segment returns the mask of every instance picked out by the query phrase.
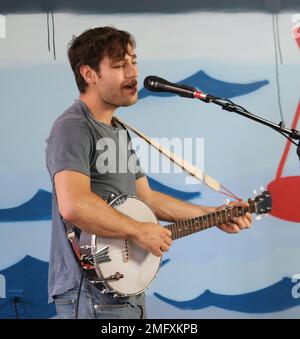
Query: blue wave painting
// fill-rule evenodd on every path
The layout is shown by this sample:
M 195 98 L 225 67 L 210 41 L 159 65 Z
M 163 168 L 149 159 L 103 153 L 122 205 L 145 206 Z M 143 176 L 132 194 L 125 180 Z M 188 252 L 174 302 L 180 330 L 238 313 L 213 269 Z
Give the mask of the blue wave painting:
M 0 222 L 9 222 L 30 221 L 47 220 L 51 220 L 51 206 L 52 194 L 44 190 L 39 190 L 31 199 L 17 207 L 5 209 L 0 209 Z
M 175 189 L 161 183 L 150 177 L 148 177 L 149 184 L 153 190 L 157 190 L 157 191 L 165 193 L 172 196 L 172 197 L 177 198 L 183 200 L 190 200 L 201 196 L 201 193 L 199 192 L 187 192 Z
M 263 80 L 245 84 L 237 83 L 225 82 L 211 77 L 203 71 L 201 70 L 194 74 L 180 81 L 176 82 L 178 84 L 185 84 L 185 85 L 197 88 L 202 91 L 211 95 L 223 98 L 231 98 L 243 95 L 248 94 L 255 91 L 268 84 L 269 84 L 269 80 Z M 152 92 L 144 88 L 139 91 L 138 95 L 139 99 L 142 99 L 149 96 L 166 97 L 175 96 L 175 94 L 163 92 Z
M 30 256 L 26 256 L 20 261 L 14 265 L 0 272 L 5 277 L 6 283 L 6 298 L 0 298 L 0 319 L 16 318 L 16 311 L 13 304 L 12 299 L 14 296 L 19 297 L 17 305 L 17 311 L 19 315 L 19 318 L 48 318 L 53 317 L 56 313 L 54 304 L 48 304 L 47 281 L 48 283 L 48 262 L 41 261 Z
M 158 293 L 154 293 L 155 296 L 162 301 L 179 309 L 184 310 L 198 310 L 213 306 L 223 309 L 233 311 L 249 313 L 268 313 L 282 311 L 300 305 L 300 298 L 296 299 L 292 297 L 291 292 L 294 285 L 290 278 L 283 278 L 282 280 L 266 288 L 252 292 L 238 295 L 228 295 L 216 294 L 207 289 L 205 292 L 194 299 L 183 301 L 178 301 L 164 297 Z
M 44 190 L 39 190 L 30 200 L 19 206 L 12 208 L 4 209 L 0 209 L 0 222 L 9 222 L 32 221 L 51 220 L 52 193 Z M 148 176 L 149 183 L 152 188 L 159 191 L 180 199 L 184 200 L 188 200 L 193 199 L 200 196 L 200 192 L 187 192 L 175 189 L 165 185 L 149 177 Z

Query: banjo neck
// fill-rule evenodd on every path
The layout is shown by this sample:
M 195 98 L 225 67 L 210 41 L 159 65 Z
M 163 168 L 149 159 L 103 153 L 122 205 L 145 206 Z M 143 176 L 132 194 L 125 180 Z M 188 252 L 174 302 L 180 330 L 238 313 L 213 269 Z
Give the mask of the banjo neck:
M 204 230 L 210 228 L 219 224 L 226 223 L 233 220 L 234 217 L 243 216 L 248 212 L 253 214 L 256 210 L 256 207 L 254 203 L 250 203 L 248 207 L 243 207 L 225 208 L 219 211 L 207 214 L 197 217 L 186 220 L 182 220 L 175 223 L 164 226 L 169 229 L 172 233 L 172 239 L 175 240 Z

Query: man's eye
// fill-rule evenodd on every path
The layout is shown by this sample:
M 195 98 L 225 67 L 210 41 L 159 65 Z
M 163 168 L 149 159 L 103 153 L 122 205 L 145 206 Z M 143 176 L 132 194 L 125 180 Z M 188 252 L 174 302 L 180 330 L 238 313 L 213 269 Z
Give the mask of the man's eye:
M 117 64 L 119 65 L 114 65 L 113 68 L 121 68 L 125 65 L 121 64 Z

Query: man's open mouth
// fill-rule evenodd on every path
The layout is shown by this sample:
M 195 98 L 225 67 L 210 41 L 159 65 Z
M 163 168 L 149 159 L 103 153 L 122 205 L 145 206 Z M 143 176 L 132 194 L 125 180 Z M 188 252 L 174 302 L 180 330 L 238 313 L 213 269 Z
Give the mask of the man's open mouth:
M 137 89 L 137 81 L 136 81 L 129 83 L 124 86 L 123 87 L 123 88 L 128 89 Z

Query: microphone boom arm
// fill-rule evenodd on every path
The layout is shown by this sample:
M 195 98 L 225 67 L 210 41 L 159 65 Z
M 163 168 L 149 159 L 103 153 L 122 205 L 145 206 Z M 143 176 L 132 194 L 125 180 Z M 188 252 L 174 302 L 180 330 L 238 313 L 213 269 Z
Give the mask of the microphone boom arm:
M 217 105 L 222 107 L 222 109 L 230 112 L 234 112 L 267 126 L 277 131 L 282 134 L 297 146 L 297 153 L 300 161 L 300 132 L 295 129 L 288 129 L 284 127 L 284 122 L 280 122 L 278 125 L 273 122 L 258 116 L 248 111 L 241 106 L 236 104 L 229 100 L 210 96 L 208 100 L 204 100 L 200 99 L 201 100 L 208 103 L 213 103 Z M 298 145 L 292 140 L 297 140 L 299 141 Z

